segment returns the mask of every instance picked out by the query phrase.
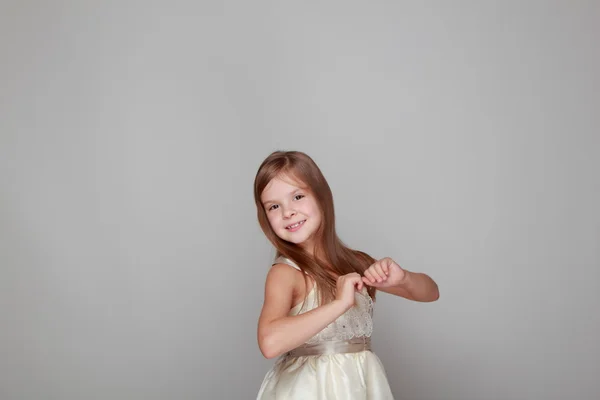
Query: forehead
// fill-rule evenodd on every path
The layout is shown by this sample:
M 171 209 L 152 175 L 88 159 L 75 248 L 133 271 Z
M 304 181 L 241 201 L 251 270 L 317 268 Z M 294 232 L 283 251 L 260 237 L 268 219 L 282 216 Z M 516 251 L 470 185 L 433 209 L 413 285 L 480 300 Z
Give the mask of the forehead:
M 261 201 L 274 200 L 283 197 L 299 189 L 307 190 L 305 185 L 292 177 L 284 176 L 279 176 L 272 179 L 267 185 L 263 191 L 261 195 Z

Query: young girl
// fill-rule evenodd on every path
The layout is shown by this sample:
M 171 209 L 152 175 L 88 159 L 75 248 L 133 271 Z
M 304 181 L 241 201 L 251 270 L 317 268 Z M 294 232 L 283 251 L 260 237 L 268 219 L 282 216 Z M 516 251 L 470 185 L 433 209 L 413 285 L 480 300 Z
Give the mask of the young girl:
M 406 271 L 390 258 L 376 260 L 365 253 L 346 247 L 336 234 L 332 193 L 320 169 L 308 155 L 294 151 L 273 153 L 263 161 L 257 173 L 254 184 L 254 193 L 260 226 L 276 250 L 276 258 L 266 278 L 264 303 L 258 324 L 258 344 L 263 355 L 269 359 L 281 356 L 265 377 L 258 393 L 258 399 L 300 399 L 305 400 L 328 399 L 394 399 L 381 360 L 371 351 L 370 338 L 373 330 L 372 313 L 376 289 L 415 301 L 436 301 L 439 295 L 436 283 L 428 275 Z

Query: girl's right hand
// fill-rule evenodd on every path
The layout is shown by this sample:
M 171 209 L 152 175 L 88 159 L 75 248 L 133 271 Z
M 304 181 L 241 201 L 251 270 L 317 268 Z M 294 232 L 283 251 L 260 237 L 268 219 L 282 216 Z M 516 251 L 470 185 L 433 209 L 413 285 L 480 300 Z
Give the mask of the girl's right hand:
M 363 284 L 362 277 L 357 273 L 350 273 L 348 274 L 339 276 L 337 280 L 336 291 L 336 300 L 343 304 L 346 311 L 355 305 L 355 291 L 358 290 L 358 291 L 362 290 Z

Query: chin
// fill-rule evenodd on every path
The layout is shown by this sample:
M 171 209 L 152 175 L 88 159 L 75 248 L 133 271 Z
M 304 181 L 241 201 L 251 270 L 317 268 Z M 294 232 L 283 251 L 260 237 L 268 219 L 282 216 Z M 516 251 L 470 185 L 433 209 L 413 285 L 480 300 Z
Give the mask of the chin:
M 293 238 L 282 236 L 279 238 L 287 242 L 298 246 L 302 246 L 306 242 L 306 238 Z
M 301 246 L 304 242 L 305 244 L 305 240 L 296 240 L 284 239 L 290 243 L 294 244 L 298 246 Z

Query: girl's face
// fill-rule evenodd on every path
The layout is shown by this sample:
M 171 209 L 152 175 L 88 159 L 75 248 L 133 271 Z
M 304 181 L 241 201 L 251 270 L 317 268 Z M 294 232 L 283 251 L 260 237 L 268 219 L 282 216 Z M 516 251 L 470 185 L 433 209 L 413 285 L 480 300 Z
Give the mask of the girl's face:
M 321 223 L 321 212 L 316 200 L 311 191 L 300 186 L 292 180 L 284 177 L 285 180 L 275 178 L 269 182 L 261 196 L 261 201 L 263 205 L 271 227 L 277 236 L 286 241 L 297 244 L 311 252 L 314 248 L 315 235 Z

